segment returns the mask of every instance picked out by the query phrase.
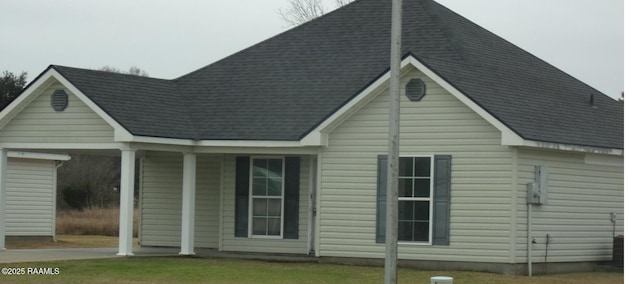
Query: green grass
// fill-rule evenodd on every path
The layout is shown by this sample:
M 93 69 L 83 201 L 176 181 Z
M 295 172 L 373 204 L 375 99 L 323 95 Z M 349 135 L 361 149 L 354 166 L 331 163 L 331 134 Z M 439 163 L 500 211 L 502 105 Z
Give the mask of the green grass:
M 279 263 L 230 259 L 208 259 L 167 257 L 163 258 L 157 257 L 151 258 L 135 257 L 133 258 L 119 258 L 95 260 L 82 260 L 9 264 L 0 264 L 3 267 L 12 267 L 59 268 L 59 275 L 0 275 L 0 283 L 352 283 L 383 283 L 383 268 L 313 263 Z M 624 283 L 624 273 L 600 272 L 564 274 L 529 277 L 521 276 L 510 276 L 488 273 L 466 272 L 443 272 L 408 269 L 398 269 L 399 283 L 429 283 L 430 276 L 445 275 L 454 277 L 454 284 L 472 283 L 476 284 L 491 283 L 521 283 L 530 284 L 579 283 L 583 284 L 596 283 Z

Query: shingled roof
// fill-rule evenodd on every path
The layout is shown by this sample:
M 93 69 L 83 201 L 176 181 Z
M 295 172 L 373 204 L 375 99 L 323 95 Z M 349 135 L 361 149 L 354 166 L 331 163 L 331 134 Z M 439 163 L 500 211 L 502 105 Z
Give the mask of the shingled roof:
M 295 141 L 300 139 L 365 88 L 389 70 L 391 0 L 358 0 L 342 8 L 271 38 L 177 79 L 163 80 L 56 66 L 51 66 L 134 135 L 199 140 L 254 140 Z M 623 105 L 571 76 L 431 0 L 405 0 L 403 19 L 403 53 L 414 57 L 516 133 L 528 140 L 586 146 L 623 149 Z M 592 95 L 595 102 L 594 107 L 589 103 Z

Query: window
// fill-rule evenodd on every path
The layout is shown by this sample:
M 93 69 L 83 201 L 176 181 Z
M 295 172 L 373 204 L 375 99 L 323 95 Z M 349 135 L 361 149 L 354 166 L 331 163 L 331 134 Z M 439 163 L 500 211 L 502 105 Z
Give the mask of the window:
M 250 206 L 251 210 L 250 219 L 250 228 L 251 236 L 256 237 L 282 237 L 283 218 L 284 204 L 283 200 L 284 196 L 284 159 L 280 158 L 253 158 L 251 169 L 251 191 Z
M 298 239 L 299 223 L 300 174 L 301 162 L 300 157 L 288 156 L 283 158 L 236 156 L 235 175 L 235 205 L 234 236 L 238 238 L 256 237 L 280 239 Z M 281 186 L 277 187 L 279 182 Z
M 431 157 L 401 157 L 399 161 L 398 209 L 398 240 L 410 242 L 430 242 L 431 209 L 432 173 Z
M 401 157 L 399 161 L 399 219 L 399 243 L 415 243 L 435 245 L 449 245 L 451 189 L 451 175 L 452 155 L 435 155 L 420 157 Z M 375 243 L 385 243 L 386 213 L 386 187 L 388 160 L 386 155 L 378 155 L 376 206 L 376 226 Z

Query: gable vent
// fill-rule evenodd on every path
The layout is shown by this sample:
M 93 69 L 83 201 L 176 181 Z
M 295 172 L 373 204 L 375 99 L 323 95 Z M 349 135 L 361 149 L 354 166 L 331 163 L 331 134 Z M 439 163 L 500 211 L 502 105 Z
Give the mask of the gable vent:
M 420 79 L 415 78 L 413 79 L 412 79 L 407 83 L 405 88 L 406 94 L 410 101 L 420 101 L 426 94 L 426 86 L 424 82 Z
M 64 90 L 56 90 L 51 96 L 51 105 L 54 110 L 58 112 L 61 112 L 65 110 L 68 105 L 68 96 Z

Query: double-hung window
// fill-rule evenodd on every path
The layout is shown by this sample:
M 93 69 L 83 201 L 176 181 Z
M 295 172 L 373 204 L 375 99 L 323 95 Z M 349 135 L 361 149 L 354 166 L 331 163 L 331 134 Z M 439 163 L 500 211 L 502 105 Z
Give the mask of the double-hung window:
M 398 206 L 398 241 L 403 242 L 419 242 L 428 243 L 431 239 L 431 232 L 430 228 L 432 212 L 432 161 L 432 157 L 400 157 L 399 164 Z
M 251 209 L 249 226 L 252 237 L 270 237 L 281 238 L 283 230 L 284 192 L 284 158 L 253 158 L 251 164 L 251 190 L 250 207 Z
M 449 245 L 451 189 L 451 183 L 452 155 L 436 155 L 430 156 L 399 157 L 398 221 L 398 241 L 402 243 L 440 245 Z M 376 243 L 384 243 L 386 238 L 387 171 L 388 165 L 388 159 L 386 155 L 378 155 L 378 169 L 376 197 L 376 232 L 375 239 Z

